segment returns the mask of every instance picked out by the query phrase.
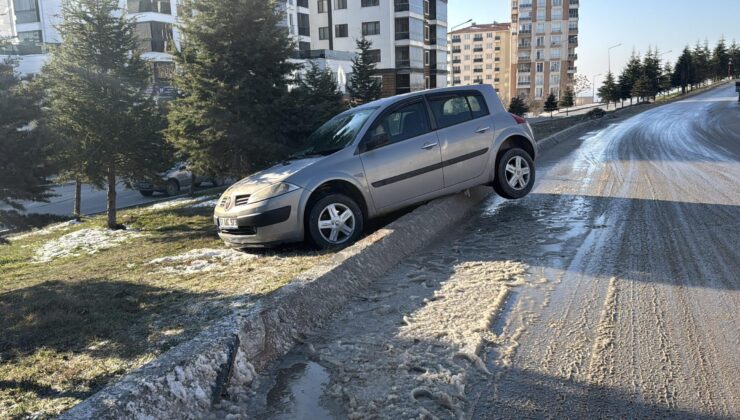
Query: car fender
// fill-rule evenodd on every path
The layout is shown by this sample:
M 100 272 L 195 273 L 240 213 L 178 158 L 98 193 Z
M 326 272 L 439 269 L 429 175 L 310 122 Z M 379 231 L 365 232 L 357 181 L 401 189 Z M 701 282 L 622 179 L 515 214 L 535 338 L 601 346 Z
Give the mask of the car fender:
M 366 184 L 359 184 L 357 179 L 365 181 L 365 176 L 364 171 L 361 167 L 357 174 L 351 174 L 339 171 L 335 171 L 323 173 L 321 177 L 315 177 L 304 187 L 297 212 L 299 222 L 303 223 L 306 211 L 306 207 L 311 196 L 320 186 L 326 183 L 334 181 L 341 181 L 346 182 L 352 185 L 359 191 L 363 198 L 367 208 L 368 218 L 374 217 L 375 211 L 374 204 Z
M 497 131 L 490 149 L 489 162 L 488 166 L 489 170 L 488 180 L 489 182 L 494 180 L 496 173 L 496 159 L 502 145 L 509 139 L 516 136 L 526 138 L 530 143 L 536 154 L 537 150 L 537 144 L 529 133 L 521 128 L 521 125 L 513 125 L 504 127 L 499 131 Z

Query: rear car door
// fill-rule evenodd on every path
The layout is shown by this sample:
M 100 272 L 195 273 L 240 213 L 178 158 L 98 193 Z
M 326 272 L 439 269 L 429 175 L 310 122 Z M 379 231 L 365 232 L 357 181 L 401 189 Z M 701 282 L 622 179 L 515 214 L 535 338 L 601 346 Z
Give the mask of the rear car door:
M 386 208 L 420 196 L 440 190 L 444 185 L 439 144 L 436 133 L 432 129 L 427 106 L 423 98 L 417 98 L 396 105 L 379 116 L 368 131 L 360 146 L 360 155 L 373 200 L 377 209 Z
M 444 182 L 446 188 L 481 176 L 484 172 L 488 163 L 488 153 L 492 144 L 494 131 L 488 107 L 482 94 L 476 91 L 463 91 L 429 95 L 428 100 L 438 127 L 437 133 L 440 143 L 444 172 Z

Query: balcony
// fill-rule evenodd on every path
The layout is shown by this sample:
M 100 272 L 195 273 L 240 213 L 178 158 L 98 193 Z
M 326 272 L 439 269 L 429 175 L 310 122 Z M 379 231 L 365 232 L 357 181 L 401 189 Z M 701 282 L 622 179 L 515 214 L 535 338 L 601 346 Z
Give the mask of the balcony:
M 473 69 L 473 72 L 476 73 L 482 73 L 483 71 L 483 69 L 481 68 L 480 68 Z
M 452 62 L 452 64 L 460 64 L 461 62 L 461 60 L 459 59 L 454 59 L 450 62 Z
M 483 62 L 483 58 L 474 58 L 473 61 L 475 63 L 481 63 Z
M 579 28 L 577 27 L 569 27 L 568 32 L 570 34 L 578 34 L 579 32 Z
M 576 73 L 577 71 L 577 67 L 569 67 L 567 70 L 568 73 Z
M 395 40 L 406 40 L 410 38 L 410 33 L 408 32 L 396 32 L 395 35 Z
M 521 56 L 523 57 L 518 57 L 518 62 L 522 63 L 526 63 L 531 62 L 531 56 Z
M 461 42 L 461 38 L 459 36 L 457 37 L 452 37 L 451 40 L 452 43 L 459 43 Z
M 476 47 L 472 50 L 475 52 L 483 52 L 483 48 L 481 47 Z
M 475 41 L 473 42 L 481 42 L 483 41 L 483 37 L 481 36 L 475 36 L 473 40 Z
M 532 7 L 532 3 L 523 3 L 519 5 L 519 9 L 531 9 Z
M 568 3 L 571 8 L 574 8 L 579 6 L 579 0 L 569 0 L 569 3 Z
M 481 78 L 477 78 L 479 79 L 474 79 L 473 82 L 475 84 L 481 84 L 483 83 L 483 79 Z
M 456 53 L 457 54 L 461 53 L 461 49 L 458 47 L 456 47 L 452 49 L 452 53 Z
M 568 60 L 576 60 L 578 59 L 578 55 L 576 54 L 568 54 Z
M 461 69 L 457 68 L 453 68 L 452 72 L 454 73 L 452 74 L 457 74 L 461 73 Z

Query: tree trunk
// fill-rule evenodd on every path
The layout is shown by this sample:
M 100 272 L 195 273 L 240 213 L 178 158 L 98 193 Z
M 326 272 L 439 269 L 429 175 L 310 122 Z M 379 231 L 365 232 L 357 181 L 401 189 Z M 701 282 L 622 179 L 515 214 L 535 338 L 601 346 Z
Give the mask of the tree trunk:
M 118 227 L 117 223 L 116 204 L 116 180 L 115 167 L 112 163 L 108 170 L 107 179 L 108 183 L 107 198 L 107 225 L 109 229 L 117 229 Z
M 81 187 L 82 183 L 79 179 L 75 179 L 75 191 L 73 211 L 73 216 L 75 220 L 80 221 L 81 219 Z

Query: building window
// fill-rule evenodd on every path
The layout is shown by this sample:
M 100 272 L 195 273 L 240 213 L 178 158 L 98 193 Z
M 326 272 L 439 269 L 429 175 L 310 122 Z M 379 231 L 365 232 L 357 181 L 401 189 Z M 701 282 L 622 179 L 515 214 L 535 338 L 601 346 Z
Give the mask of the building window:
M 329 27 L 320 27 L 319 30 L 319 39 L 322 40 L 328 40 L 330 35 L 329 32 Z
M 381 50 L 379 49 L 375 49 L 373 50 L 369 50 L 367 51 L 367 55 L 366 57 L 369 63 L 379 63 L 381 60 Z
M 375 35 L 379 35 L 380 33 L 380 24 L 379 20 L 374 22 L 363 22 L 362 25 L 362 35 L 364 36 Z
M 43 54 L 43 39 L 41 31 L 26 31 L 24 32 L 18 32 L 17 36 L 20 43 L 16 46 L 18 55 Z
M 318 13 L 327 13 L 328 9 L 327 4 L 327 0 L 318 0 L 317 5 L 318 3 Z
M 139 42 L 140 52 L 167 52 L 173 38 L 172 25 L 159 22 L 136 23 L 136 32 Z
M 424 54 L 424 65 L 426 66 L 430 65 L 430 51 L 425 51 Z
M 368 7 L 379 6 L 379 0 L 362 0 L 361 3 L 361 7 Z
M 335 7 L 334 8 L 338 10 L 343 9 L 347 9 L 347 0 L 335 0 L 334 3 Z
M 544 71 L 544 63 L 540 62 L 536 63 L 536 72 L 539 73 L 543 73 Z
M 348 25 L 346 24 L 338 24 L 340 25 L 335 25 L 335 37 L 338 38 L 343 38 L 348 37 Z
M 153 12 L 166 14 L 170 15 L 172 14 L 171 5 L 171 1 L 167 0 L 166 1 L 148 0 L 128 0 L 127 6 L 128 5 L 127 9 L 129 13 L 134 13 Z
M 14 8 L 16 19 L 16 23 L 19 24 L 36 22 L 40 22 L 37 0 L 14 0 Z
M 309 4 L 308 0 L 297 0 L 297 5 L 300 7 L 309 8 Z
M 310 19 L 309 14 L 302 13 L 298 13 L 298 31 L 299 35 L 304 36 L 311 36 L 310 31 Z

